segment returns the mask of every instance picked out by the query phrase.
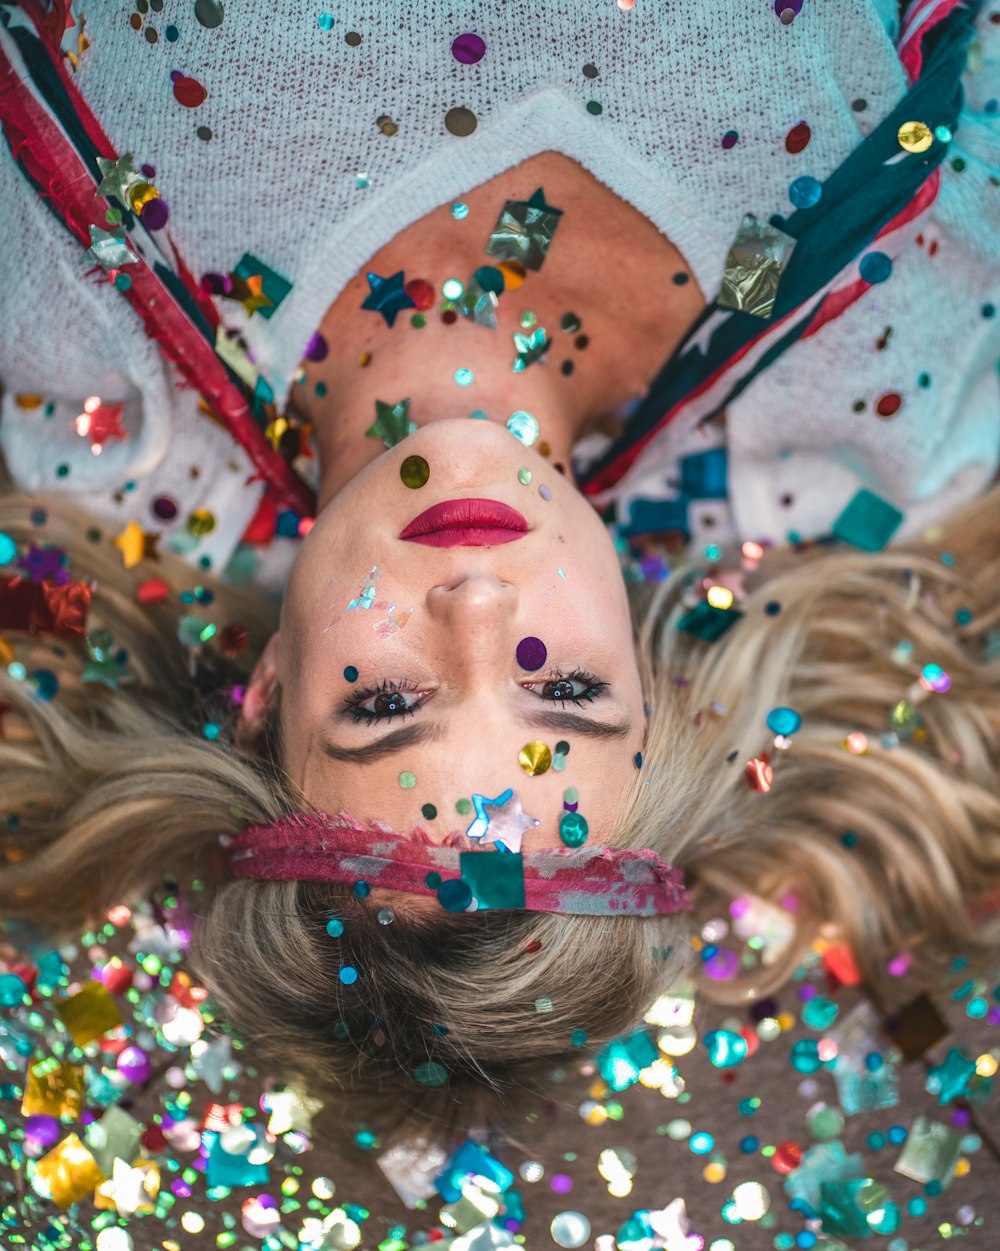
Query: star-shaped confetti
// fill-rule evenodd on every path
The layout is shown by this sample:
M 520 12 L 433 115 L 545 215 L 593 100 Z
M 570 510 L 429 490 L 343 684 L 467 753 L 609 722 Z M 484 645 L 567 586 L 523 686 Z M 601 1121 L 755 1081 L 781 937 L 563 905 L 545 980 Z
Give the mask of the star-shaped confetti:
M 112 438 L 126 440 L 130 436 L 121 428 L 121 421 L 124 408 L 124 404 L 103 404 L 100 397 L 93 396 L 87 398 L 84 403 L 84 412 L 77 416 L 74 423 L 77 434 L 90 439 L 91 454 L 100 455 L 105 442 Z
M 551 339 L 547 338 L 545 328 L 539 327 L 529 335 L 525 335 L 515 332 L 513 335 L 517 356 L 511 367 L 512 372 L 521 372 L 545 354 L 551 345 Z
M 156 548 L 160 534 L 146 534 L 134 520 L 128 523 L 125 530 L 114 539 L 114 543 L 122 553 L 125 568 L 132 568 L 144 558 L 158 559 Z
M 90 225 L 91 247 L 86 254 L 87 258 L 97 261 L 106 272 L 130 263 L 138 262 L 139 258 L 131 249 L 126 239 L 124 229 L 119 233 L 107 232 L 94 225 Z
M 312 1129 L 312 1118 L 324 1107 L 323 1102 L 306 1094 L 287 1089 L 280 1091 L 265 1091 L 261 1097 L 262 1107 L 271 1114 L 268 1123 L 268 1133 L 277 1137 L 291 1130 L 309 1136 Z
M 240 302 L 250 318 L 257 310 L 275 307 L 274 302 L 263 292 L 264 274 L 254 274 L 245 278 L 234 273 L 230 275 L 233 286 L 232 291 L 225 297 Z
M 144 1167 L 133 1167 L 118 1156 L 114 1160 L 112 1178 L 97 1187 L 95 1199 L 97 1207 L 115 1207 L 120 1216 L 152 1212 L 154 1208 L 153 1202 L 159 1191 L 159 1169 L 154 1163 Z
M 943 1105 L 966 1094 L 969 1081 L 976 1071 L 976 1062 L 968 1057 L 960 1049 L 952 1047 L 943 1063 L 928 1069 L 926 1087 L 929 1092 L 938 1094 L 938 1103 Z
M 563 212 L 546 204 L 543 191 L 540 186 L 527 202 L 507 201 L 493 230 L 485 250 L 490 255 L 504 260 L 515 259 L 527 269 L 540 270 Z
M 13 563 L 14 567 L 25 571 L 29 576 L 29 580 L 36 583 L 43 581 L 46 577 L 50 577 L 54 585 L 66 585 L 70 580 L 70 573 L 64 566 L 65 550 L 57 546 L 39 547 L 31 543 L 27 554 L 20 555 Z
M 376 420 L 366 431 L 366 436 L 381 439 L 387 448 L 391 448 L 417 429 L 416 425 L 409 417 L 410 397 L 397 402 L 394 406 L 379 400 L 375 400 Z
M 404 290 L 403 271 L 399 271 L 390 278 L 385 278 L 369 272 L 367 276 L 370 288 L 370 294 L 360 307 L 381 313 L 390 327 L 394 325 L 395 318 L 403 309 L 416 307 L 416 303 Z
M 96 158 L 103 177 L 96 190 L 97 195 L 117 199 L 124 209 L 131 211 L 130 191 L 137 185 L 149 181 L 133 167 L 133 155 L 130 151 L 118 159 Z
M 540 824 L 539 820 L 525 814 L 519 799 L 514 793 L 511 787 L 492 800 L 482 795 L 473 794 L 471 798 L 476 817 L 466 830 L 467 837 L 476 840 L 481 840 L 483 844 L 502 844 L 509 852 L 520 853 L 522 837 L 527 830 Z M 490 815 L 485 812 L 486 807 L 492 807 L 497 810 Z
M 232 1063 L 231 1040 L 228 1035 L 222 1035 L 210 1041 L 199 1040 L 191 1046 L 191 1063 L 197 1076 L 201 1078 L 213 1093 L 219 1093 L 222 1089 L 225 1081 L 224 1072 Z
M 134 680 L 137 676 L 135 672 L 127 667 L 127 655 L 123 652 L 116 656 L 103 659 L 91 659 L 86 665 L 81 675 L 81 682 L 100 682 L 109 689 L 116 690 L 120 680 Z

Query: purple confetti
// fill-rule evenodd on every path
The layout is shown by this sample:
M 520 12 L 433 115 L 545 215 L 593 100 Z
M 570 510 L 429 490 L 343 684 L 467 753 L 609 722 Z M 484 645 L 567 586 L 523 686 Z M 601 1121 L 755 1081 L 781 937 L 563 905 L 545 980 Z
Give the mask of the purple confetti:
M 456 38 L 453 42 L 451 50 L 455 59 L 464 64 L 474 64 L 479 62 L 485 54 L 486 47 L 485 42 L 479 35 L 472 33 L 464 33 Z
M 520 641 L 516 649 L 516 657 L 518 665 L 526 671 L 535 671 L 539 669 L 545 664 L 547 657 L 547 650 L 543 642 L 536 637 L 528 636 Z

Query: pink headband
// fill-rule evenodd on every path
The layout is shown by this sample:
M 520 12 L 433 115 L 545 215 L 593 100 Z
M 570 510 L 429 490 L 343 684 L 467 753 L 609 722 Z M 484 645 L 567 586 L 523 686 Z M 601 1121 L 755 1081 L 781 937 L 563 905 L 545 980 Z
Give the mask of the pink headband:
M 369 893 L 362 884 L 436 897 L 447 910 L 456 912 L 479 908 L 508 908 L 568 914 L 654 916 L 690 910 L 693 906 L 684 889 L 681 870 L 662 861 L 650 850 L 616 850 L 605 847 L 562 848 L 526 853 L 459 849 L 460 833 L 451 833 L 443 843 L 432 842 L 423 827 L 416 826 L 409 837 L 373 821 L 367 829 L 342 812 L 336 817 L 301 812 L 220 839 L 228 872 L 234 877 L 274 880 L 343 882 L 354 885 L 361 898 Z

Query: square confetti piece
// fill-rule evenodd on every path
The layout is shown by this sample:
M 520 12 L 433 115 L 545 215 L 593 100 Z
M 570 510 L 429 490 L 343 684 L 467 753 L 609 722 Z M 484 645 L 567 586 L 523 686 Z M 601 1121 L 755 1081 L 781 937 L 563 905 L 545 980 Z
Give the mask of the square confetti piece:
M 91 980 L 77 993 L 56 1003 L 56 1010 L 71 1035 L 76 1046 L 81 1047 L 122 1024 L 123 1020 L 113 997 L 101 983 Z
M 435 1193 L 434 1178 L 439 1175 L 447 1159 L 445 1151 L 438 1144 L 429 1144 L 421 1140 L 415 1140 L 396 1145 L 377 1157 L 376 1163 L 407 1208 L 415 1209 L 420 1202 L 429 1198 Z
M 885 1028 L 902 1053 L 903 1060 L 917 1060 L 947 1034 L 947 1025 L 932 1001 L 925 995 L 919 995 L 886 1020 Z
M 863 489 L 858 491 L 833 524 L 832 533 L 836 538 L 866 551 L 881 551 L 904 519 L 904 514 L 892 505 L 868 490 Z
M 261 291 L 272 303 L 256 310 L 264 319 L 269 319 L 292 288 L 291 283 L 271 269 L 258 258 L 249 253 L 245 253 L 233 271 L 235 275 L 246 280 L 256 277 L 262 278 Z
M 473 1174 L 485 1178 L 494 1183 L 504 1192 L 514 1181 L 514 1174 L 488 1153 L 482 1146 L 467 1139 L 455 1152 L 445 1168 L 434 1180 L 434 1188 L 448 1202 L 455 1202 L 462 1197 L 462 1184 L 468 1174 Z
M 677 624 L 678 631 L 687 632 L 707 642 L 714 642 L 744 615 L 740 612 L 732 609 L 721 609 L 709 604 L 707 600 L 698 604 L 681 618 Z
M 116 1156 L 131 1165 L 139 1151 L 143 1129 L 139 1122 L 118 1106 L 110 1106 L 99 1120 L 95 1120 L 86 1126 L 84 1133 L 85 1143 L 103 1174 L 110 1177 L 113 1171 L 113 1163 Z
M 212 1189 L 220 1186 L 231 1187 L 254 1185 L 266 1185 L 269 1181 L 269 1169 L 267 1163 L 252 1164 L 246 1155 L 231 1154 L 222 1148 L 220 1138 L 216 1137 L 210 1146 L 206 1163 L 206 1179 L 208 1187 Z
M 519 853 L 460 852 L 460 877 L 471 889 L 481 908 L 507 908 L 524 909 L 525 903 L 523 856 Z
M 84 1073 L 82 1067 L 61 1063 L 50 1057 L 42 1060 L 29 1067 L 21 1109 L 23 1115 L 28 1116 L 38 1114 L 76 1119 L 82 1110 L 84 1094 Z
M 896 1172 L 922 1184 L 935 1180 L 944 1188 L 951 1182 L 961 1151 L 961 1136 L 943 1123 L 932 1121 L 923 1114 L 916 1118 L 900 1155 L 893 1167 Z
M 70 1134 L 36 1163 L 31 1183 L 38 1194 L 51 1199 L 64 1211 L 91 1194 L 97 1186 L 106 1180 L 93 1157 L 76 1134 Z
M 768 222 L 763 221 L 748 213 L 744 217 L 728 252 L 723 273 L 720 293 L 716 301 L 720 306 L 739 310 L 764 319 L 772 315 L 781 276 L 798 241 Z

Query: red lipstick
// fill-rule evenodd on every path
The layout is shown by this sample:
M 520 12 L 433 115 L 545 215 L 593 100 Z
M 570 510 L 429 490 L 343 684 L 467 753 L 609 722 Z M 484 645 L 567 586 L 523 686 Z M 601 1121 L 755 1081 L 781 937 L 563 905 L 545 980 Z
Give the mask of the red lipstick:
M 437 547 L 464 546 L 492 546 L 519 540 L 529 529 L 526 519 L 513 508 L 494 500 L 470 498 L 442 502 L 433 506 L 413 519 L 400 533 L 399 539 Z

